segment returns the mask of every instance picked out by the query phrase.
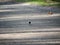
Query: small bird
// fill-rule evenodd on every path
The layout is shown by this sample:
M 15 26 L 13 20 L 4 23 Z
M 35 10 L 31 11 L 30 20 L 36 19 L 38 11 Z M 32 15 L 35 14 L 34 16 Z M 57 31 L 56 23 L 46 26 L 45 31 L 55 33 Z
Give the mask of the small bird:
M 52 12 L 48 12 L 48 14 L 52 15 L 54 13 Z
M 29 23 L 30 24 L 31 24 L 30 20 Z

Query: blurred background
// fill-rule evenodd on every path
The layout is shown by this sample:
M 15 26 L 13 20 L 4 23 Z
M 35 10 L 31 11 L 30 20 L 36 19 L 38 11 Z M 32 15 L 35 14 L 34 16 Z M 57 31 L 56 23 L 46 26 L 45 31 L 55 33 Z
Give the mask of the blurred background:
M 60 45 L 60 0 L 0 0 L 0 45 Z

